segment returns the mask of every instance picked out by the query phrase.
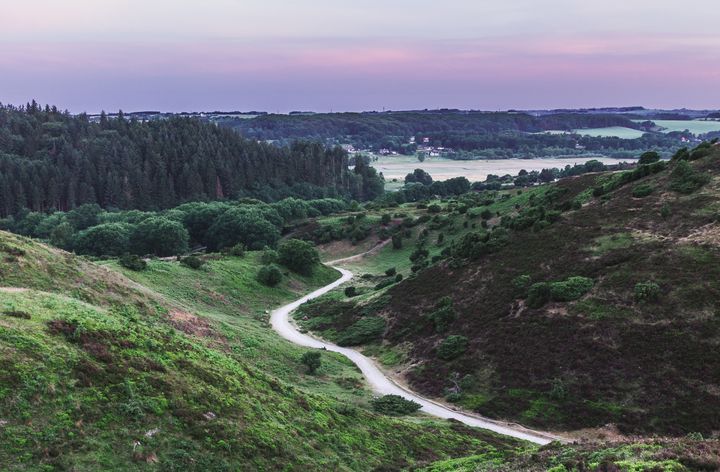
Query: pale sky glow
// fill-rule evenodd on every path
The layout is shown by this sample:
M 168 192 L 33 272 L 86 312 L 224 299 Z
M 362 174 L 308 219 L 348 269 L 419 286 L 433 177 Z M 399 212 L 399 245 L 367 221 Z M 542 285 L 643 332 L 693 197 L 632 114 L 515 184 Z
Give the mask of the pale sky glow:
M 452 107 L 486 109 L 633 105 L 708 108 L 720 108 L 720 14 L 715 0 L 500 0 L 352 0 L 60 0 L 0 0 L 0 103 L 23 103 L 33 98 L 75 111 L 160 109 L 170 111 L 224 109 L 286 111 L 299 109 L 325 111 Z

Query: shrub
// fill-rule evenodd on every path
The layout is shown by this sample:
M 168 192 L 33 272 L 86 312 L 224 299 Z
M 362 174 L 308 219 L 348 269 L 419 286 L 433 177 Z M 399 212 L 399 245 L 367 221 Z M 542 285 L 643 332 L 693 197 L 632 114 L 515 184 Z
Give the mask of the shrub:
M 550 299 L 551 290 L 549 284 L 545 282 L 539 282 L 531 285 L 528 291 L 527 300 L 527 307 L 534 309 L 540 308 L 547 303 Z
M 347 328 L 338 339 L 338 345 L 345 346 L 360 345 L 379 338 L 385 332 L 385 319 L 375 316 L 368 316 L 359 320 Z
M 641 165 L 651 164 L 660 160 L 660 156 L 657 152 L 651 151 L 647 151 L 641 155 L 638 161 L 638 164 Z
M 385 275 L 388 276 L 392 276 L 396 275 L 397 272 L 395 267 L 391 267 L 385 271 Z
M 183 257 L 180 261 L 181 264 L 189 268 L 196 270 L 200 269 L 206 262 L 198 257 L 190 255 L 192 256 Z
M 386 213 L 381 216 L 381 220 L 380 221 L 382 225 L 388 225 L 391 221 L 391 215 L 387 213 Z
M 401 249 L 403 245 L 402 236 L 398 234 L 396 234 L 392 236 L 392 243 L 393 249 Z
M 632 196 L 637 198 L 641 198 L 645 197 L 649 195 L 654 191 L 654 187 L 648 184 L 641 184 L 634 187 L 632 191 Z
M 417 411 L 421 408 L 421 405 L 413 401 L 404 398 L 398 395 L 383 395 L 385 396 L 375 398 L 371 401 L 371 405 L 376 412 L 387 415 L 396 416 L 411 414 Z
M 307 374 L 314 374 L 321 365 L 321 353 L 318 351 L 308 351 L 301 356 L 301 361 L 307 368 Z
M 189 235 L 188 232 L 182 224 L 176 221 L 163 217 L 151 217 L 142 221 L 137 225 L 130 238 L 133 251 L 137 254 L 153 254 L 161 257 L 177 255 L 186 252 L 188 248 Z
M 695 171 L 689 163 L 685 161 L 680 161 L 675 166 L 671 174 L 670 189 L 677 192 L 685 194 L 691 194 L 710 181 L 710 177 L 706 174 Z
M 640 302 L 648 302 L 655 301 L 659 298 L 660 294 L 660 286 L 656 283 L 652 281 L 648 281 L 642 282 L 636 284 L 634 288 L 634 295 L 636 300 Z
M 243 257 L 245 254 L 246 249 L 244 245 L 245 244 L 239 243 L 230 248 L 227 253 L 231 256 L 239 257 Z
M 260 268 L 257 275 L 257 280 L 261 283 L 267 286 L 272 287 L 276 286 L 282 279 L 282 273 L 278 267 L 273 264 L 269 264 L 271 265 L 266 265 Z
M 530 275 L 521 275 L 514 278 L 511 282 L 514 288 L 517 293 L 524 293 L 530 284 L 531 280 Z
M 395 281 L 394 279 L 390 278 L 391 279 L 387 279 L 380 282 L 375 286 L 375 290 L 379 290 L 389 286 L 396 282 Z
M 550 284 L 551 298 L 554 301 L 566 302 L 576 300 L 583 296 L 592 289 L 594 283 L 592 279 L 586 277 L 574 276 L 563 281 L 557 282 L 553 282 Z
M 452 303 L 452 299 L 449 297 L 443 297 L 438 303 L 434 312 L 430 313 L 427 317 L 434 323 L 436 332 L 441 333 L 447 331 L 449 326 L 456 318 L 456 313 L 453 308 Z
M 314 268 L 320 261 L 317 250 L 308 242 L 296 239 L 290 239 L 279 244 L 278 250 L 279 262 L 293 271 L 302 274 L 308 275 L 312 274 Z
M 668 204 L 664 204 L 661 208 L 660 214 L 663 219 L 667 219 L 671 214 L 671 210 Z
M 261 262 L 266 265 L 278 263 L 278 257 L 279 259 L 278 252 L 272 249 L 266 247 L 263 251 L 260 258 Z
M 440 205 L 436 204 L 432 204 L 428 206 L 427 211 L 430 213 L 440 213 L 441 209 Z
M 456 358 L 465 353 L 468 347 L 468 338 L 460 335 L 452 335 L 446 338 L 440 345 L 437 350 L 438 357 L 443 360 L 451 360 Z
M 399 273 L 398 273 L 395 278 L 395 282 L 399 282 L 403 280 L 403 275 Z
M 130 236 L 132 229 L 130 225 L 123 223 L 109 223 L 97 225 L 82 231 L 77 235 L 74 246 L 76 253 L 95 256 L 118 256 L 128 252 L 130 243 Z
M 357 290 L 355 286 L 349 286 L 345 288 L 344 291 L 345 296 L 350 298 L 355 296 L 358 295 Z
M 146 269 L 147 265 L 146 261 L 138 256 L 134 254 L 125 254 L 119 258 L 119 264 L 124 267 L 131 270 L 136 271 L 142 271 Z

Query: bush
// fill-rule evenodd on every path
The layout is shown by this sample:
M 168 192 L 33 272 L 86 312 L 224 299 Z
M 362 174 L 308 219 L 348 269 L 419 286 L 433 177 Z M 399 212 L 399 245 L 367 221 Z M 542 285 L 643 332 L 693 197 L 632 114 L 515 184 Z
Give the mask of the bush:
M 451 298 L 446 296 L 441 299 L 436 306 L 435 311 L 429 314 L 428 317 L 434 323 L 436 332 L 441 333 L 446 332 L 449 326 L 456 318 L 456 313 L 453 308 Z
M 437 353 L 438 357 L 443 360 L 451 360 L 456 358 L 465 353 L 468 347 L 468 337 L 457 335 L 452 335 L 443 340 L 438 348 Z
M 189 235 L 188 232 L 182 224 L 176 221 L 163 217 L 152 217 L 139 222 L 131 236 L 131 245 L 135 254 L 153 254 L 161 257 L 177 255 L 186 252 L 188 248 Z
M 345 296 L 351 298 L 357 295 L 358 295 L 357 290 L 355 286 L 349 286 L 345 288 L 344 291 Z
M 413 401 L 404 398 L 398 395 L 383 395 L 385 396 L 375 398 L 370 402 L 375 412 L 387 415 L 396 416 L 411 414 L 417 411 L 421 408 L 421 405 Z
M 583 296 L 592 289 L 594 283 L 592 279 L 586 277 L 574 276 L 563 281 L 557 282 L 553 282 L 550 284 L 551 298 L 554 301 L 564 302 L 576 300 Z
M 397 272 L 395 267 L 391 267 L 385 271 L 385 275 L 388 276 L 392 276 L 396 275 Z
M 657 152 L 651 151 L 650 151 L 643 153 L 640 157 L 637 164 L 642 165 L 651 164 L 660 160 L 660 156 Z
M 200 269 L 206 262 L 198 257 L 190 255 L 192 256 L 183 257 L 180 261 L 181 264 L 189 268 L 196 270 Z
M 396 283 L 402 281 L 403 279 L 403 275 L 399 273 L 398 273 L 395 278 L 395 281 Z
M 529 275 L 521 275 L 514 278 L 511 282 L 516 292 L 521 294 L 525 292 L 529 285 L 530 285 L 531 279 Z
M 345 346 L 360 345 L 379 338 L 385 332 L 385 319 L 374 316 L 368 316 L 359 320 L 352 325 L 346 328 L 338 340 L 339 346 Z
M 268 265 L 277 263 L 279 257 L 278 252 L 272 249 L 266 247 L 263 251 L 260 259 L 262 264 Z
M 391 221 L 391 215 L 386 213 L 381 216 L 381 220 L 380 221 L 382 225 L 388 225 Z
M 440 213 L 441 209 L 440 205 L 436 204 L 430 204 L 427 209 L 429 213 Z
M 375 286 L 375 290 L 379 290 L 389 286 L 396 282 L 393 278 L 389 278 L 391 279 L 387 279 L 380 282 Z
M 320 261 L 318 253 L 314 246 L 308 242 L 297 239 L 290 239 L 279 244 L 278 250 L 279 262 L 293 271 L 305 275 L 311 275 L 314 268 Z
M 131 270 L 136 271 L 142 271 L 146 269 L 147 265 L 146 261 L 134 254 L 125 254 L 119 258 L 119 264 L 124 267 Z
M 238 257 L 243 257 L 245 254 L 246 249 L 244 245 L 245 244 L 239 243 L 230 248 L 228 251 L 228 255 Z
M 392 243 L 393 249 L 401 249 L 403 245 L 402 236 L 398 234 L 396 234 L 392 236 Z
M 660 286 L 656 283 L 652 281 L 648 281 L 642 282 L 636 284 L 634 288 L 634 295 L 636 300 L 640 302 L 650 302 L 655 301 L 659 298 L 660 294 Z
M 528 291 L 527 300 L 527 305 L 529 308 L 536 309 L 540 308 L 547 303 L 550 299 L 551 290 L 549 284 L 545 282 L 539 282 L 531 285 Z
M 301 361 L 307 368 L 307 374 L 314 374 L 321 365 L 321 353 L 318 351 L 308 351 L 301 356 Z
M 649 195 L 654 191 L 654 187 L 648 184 L 641 184 L 634 187 L 632 191 L 632 196 L 637 198 L 641 198 L 645 197 Z
M 109 223 L 97 225 L 82 231 L 77 235 L 74 246 L 77 253 L 87 255 L 98 256 L 118 256 L 128 252 L 130 244 L 130 235 L 132 228 L 130 225 L 123 223 Z
M 266 265 L 260 268 L 257 275 L 257 280 L 261 283 L 269 287 L 273 287 L 280 283 L 282 279 L 282 273 L 276 265 L 272 264 L 270 265 Z
M 689 163 L 685 161 L 680 161 L 675 166 L 671 174 L 670 189 L 677 192 L 685 194 L 689 194 L 694 192 L 710 181 L 710 177 L 706 174 L 695 171 Z

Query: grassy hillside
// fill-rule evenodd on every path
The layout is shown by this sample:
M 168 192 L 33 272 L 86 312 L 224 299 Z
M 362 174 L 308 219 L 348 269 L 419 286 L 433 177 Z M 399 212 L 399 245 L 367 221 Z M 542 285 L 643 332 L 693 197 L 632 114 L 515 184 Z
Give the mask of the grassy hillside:
M 280 302 L 333 277 L 332 273 L 320 272 L 312 279 L 293 279 L 274 293 L 262 292 L 247 301 L 248 310 L 236 311 L 246 296 L 231 291 L 252 288 L 252 282 L 235 273 L 253 269 L 253 260 L 216 260 L 203 272 L 194 274 L 174 263 L 152 263 L 149 272 L 136 275 L 137 283 L 119 273 L 25 239 L 0 232 L 0 434 L 0 468 L 4 470 L 312 470 L 370 470 L 380 467 L 392 469 L 470 454 L 509 454 L 519 443 L 455 424 L 419 418 L 408 420 L 379 416 L 355 404 L 321 393 L 334 378 L 352 371 L 339 360 L 326 357 L 327 369 L 305 388 L 287 382 L 305 376 L 294 357 L 302 351 L 279 346 L 285 342 L 261 331 L 256 311 Z M 266 367 L 288 362 L 284 376 Z
M 358 297 L 333 301 L 330 296 L 304 309 L 308 327 L 329 335 L 366 327 L 358 321 L 371 315 L 381 327 L 363 340 L 372 350 L 402 352 L 403 375 L 413 388 L 490 416 L 512 419 L 541 428 L 575 429 L 615 424 L 624 432 L 648 432 L 683 435 L 693 431 L 709 434 L 720 429 L 720 361 L 715 354 L 720 337 L 720 259 L 718 215 L 720 210 L 720 156 L 716 148 L 709 155 L 689 162 L 673 162 L 663 171 L 661 165 L 633 174 L 610 173 L 585 175 L 546 187 L 545 195 L 526 198 L 538 189 L 494 200 L 489 226 L 502 227 L 488 243 L 479 237 L 461 238 L 462 230 L 455 237 L 453 255 L 384 290 L 366 287 Z M 447 213 L 454 222 L 479 222 L 475 207 Z

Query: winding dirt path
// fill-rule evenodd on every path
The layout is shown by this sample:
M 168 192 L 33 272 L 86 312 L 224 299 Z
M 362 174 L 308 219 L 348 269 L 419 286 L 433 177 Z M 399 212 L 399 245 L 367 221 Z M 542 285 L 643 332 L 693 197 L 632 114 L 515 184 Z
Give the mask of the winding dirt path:
M 300 332 L 290 319 L 290 314 L 301 305 L 306 302 L 322 295 L 352 279 L 353 275 L 350 271 L 341 268 L 335 267 L 342 275 L 340 279 L 272 312 L 270 321 L 273 329 L 286 339 L 296 344 L 311 348 L 324 349 L 342 354 L 354 362 L 362 372 L 374 392 L 381 395 L 394 394 L 419 403 L 423 412 L 436 417 L 456 420 L 470 426 L 486 429 L 505 435 L 539 444 L 546 444 L 555 440 L 566 441 L 566 439 L 549 433 L 531 430 L 519 425 L 497 421 L 466 413 L 462 413 L 419 395 L 399 385 L 385 375 L 373 361 L 354 349 L 344 348 Z M 358 256 L 331 262 L 336 263 L 352 260 Z

